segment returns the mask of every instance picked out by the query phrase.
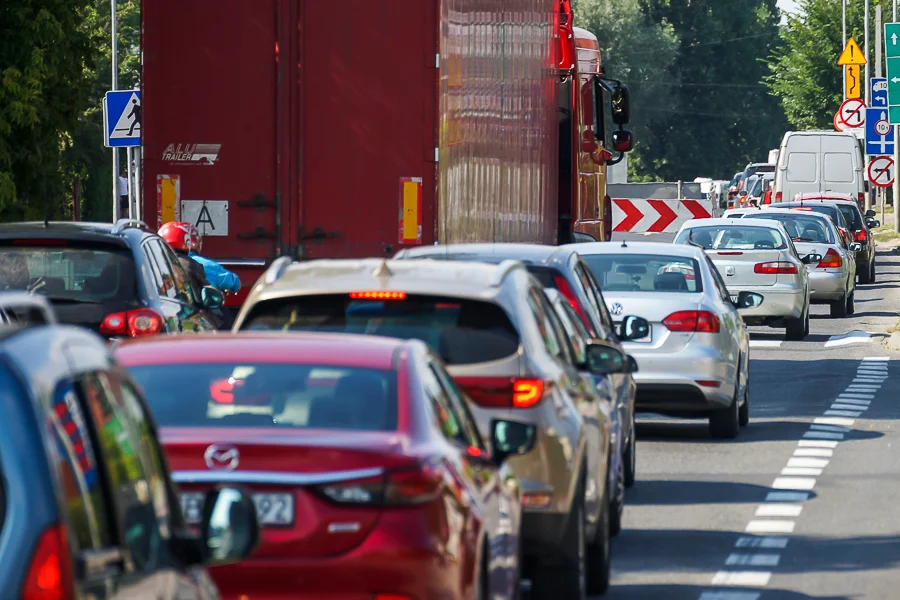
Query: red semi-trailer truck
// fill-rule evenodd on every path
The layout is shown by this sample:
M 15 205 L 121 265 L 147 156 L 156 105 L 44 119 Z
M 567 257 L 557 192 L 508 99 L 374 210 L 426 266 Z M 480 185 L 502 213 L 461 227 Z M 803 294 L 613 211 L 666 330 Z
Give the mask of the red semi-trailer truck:
M 246 290 L 273 259 L 286 254 L 298 258 L 389 256 L 403 247 L 441 242 L 488 241 L 566 242 L 575 239 L 609 239 L 611 227 L 610 201 L 606 195 L 606 166 L 631 148 L 626 88 L 604 78 L 597 39 L 574 26 L 570 0 L 345 0 L 338 4 L 316 0 L 234 0 L 214 5 L 204 0 L 155 0 L 142 6 L 143 218 L 151 224 L 177 220 L 193 221 L 204 234 L 204 252 L 238 273 Z M 610 117 L 620 126 L 617 132 L 607 131 Z M 239 305 L 245 294 L 237 294 L 229 303 Z

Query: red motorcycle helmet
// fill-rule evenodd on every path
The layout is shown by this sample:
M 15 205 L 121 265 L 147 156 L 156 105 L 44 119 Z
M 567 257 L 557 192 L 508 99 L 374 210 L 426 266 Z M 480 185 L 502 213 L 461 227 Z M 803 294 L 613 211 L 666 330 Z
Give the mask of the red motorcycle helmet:
M 189 252 L 194 251 L 199 252 L 201 240 L 199 232 L 195 226 L 188 222 L 167 222 L 159 229 L 158 233 L 170 246 L 174 250 L 184 252 Z

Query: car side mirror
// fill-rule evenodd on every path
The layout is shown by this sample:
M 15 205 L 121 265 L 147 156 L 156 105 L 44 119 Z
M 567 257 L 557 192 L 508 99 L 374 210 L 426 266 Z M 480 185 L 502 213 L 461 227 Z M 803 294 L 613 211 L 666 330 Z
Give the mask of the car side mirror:
M 625 374 L 629 372 L 630 366 L 627 359 L 627 355 L 623 352 L 607 342 L 596 340 L 592 340 L 587 343 L 586 349 L 588 369 L 593 375 L 600 376 L 604 376 L 614 374 Z
M 259 539 L 259 528 L 255 506 L 249 495 L 240 489 L 229 487 L 220 487 L 208 493 L 204 503 L 201 524 L 201 538 L 206 550 L 206 564 L 211 566 L 239 561 L 250 555 L 256 547 Z
M 744 197 L 745 197 L 748 195 L 748 191 L 746 190 L 742 190 L 739 192 L 739 196 Z
M 626 316 L 623 321 L 619 329 L 618 336 L 621 341 L 629 341 L 639 339 L 646 337 L 650 334 L 650 323 L 644 318 L 636 316 Z
M 877 219 L 871 218 L 866 218 L 866 224 L 869 229 L 880 227 L 881 223 Z
M 862 250 L 862 246 L 859 242 L 855 242 L 851 244 L 850 243 L 849 250 L 851 252 L 858 252 Z
M 865 217 L 872 218 L 876 217 L 876 211 L 869 209 L 871 210 L 867 210 L 865 214 Z
M 635 358 L 630 355 L 627 355 L 628 366 L 630 373 L 634 373 L 638 372 L 638 364 Z
M 221 308 L 224 304 L 224 294 L 219 290 L 211 286 L 204 286 L 201 291 L 201 301 L 204 307 L 208 309 L 216 309 Z
M 498 467 L 511 456 L 524 455 L 532 450 L 536 442 L 537 430 L 536 426 L 515 421 L 495 419 L 491 421 L 491 458 Z
M 822 255 L 813 253 L 814 254 L 809 254 L 802 258 L 800 261 L 807 265 L 821 262 L 822 258 Z
M 738 309 L 754 308 L 759 306 L 763 303 L 764 297 L 757 293 L 745 291 L 740 291 L 734 304 Z
M 630 152 L 633 148 L 634 139 L 631 130 L 621 129 L 613 132 L 612 135 L 612 149 L 617 152 L 624 153 Z

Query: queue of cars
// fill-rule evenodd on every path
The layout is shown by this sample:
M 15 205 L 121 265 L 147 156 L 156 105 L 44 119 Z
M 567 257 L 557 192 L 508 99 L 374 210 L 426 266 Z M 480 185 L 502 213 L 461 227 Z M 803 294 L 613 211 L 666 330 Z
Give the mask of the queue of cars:
M 712 438 L 733 440 L 751 420 L 748 323 L 780 326 L 796 341 L 809 333 L 809 302 L 829 302 L 835 317 L 852 313 L 863 235 L 870 243 L 869 225 L 852 200 L 803 197 L 797 205 L 730 210 L 724 218 L 687 221 L 671 243 L 595 242 L 566 245 L 468 244 L 415 248 L 385 259 L 291 261 L 280 257 L 253 286 L 229 333 L 215 333 L 204 311 L 221 306 L 221 293 L 211 288 L 195 299 L 178 260 L 153 232 L 137 221 L 109 225 L 36 224 L 0 229 L 0 267 L 9 292 L 0 295 L 0 403 L 12 435 L 1 439 L 0 535 L 8 528 L 15 545 L 0 545 L 1 580 L 24 597 L 181 598 L 359 598 L 389 600 L 519 598 L 582 598 L 607 591 L 613 559 L 609 540 L 620 532 L 629 488 L 636 481 L 636 412 L 708 419 Z

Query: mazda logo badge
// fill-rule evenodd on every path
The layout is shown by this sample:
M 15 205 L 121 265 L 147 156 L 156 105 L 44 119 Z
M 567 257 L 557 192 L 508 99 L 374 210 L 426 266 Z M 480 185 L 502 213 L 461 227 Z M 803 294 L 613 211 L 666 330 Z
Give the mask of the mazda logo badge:
M 620 303 L 616 302 L 614 303 L 613 303 L 610 309 L 612 314 L 615 315 L 620 315 L 623 311 L 623 307 Z
M 204 454 L 204 459 L 207 467 L 212 470 L 224 470 L 233 471 L 239 466 L 239 452 L 237 448 L 231 445 L 211 445 L 206 450 Z

